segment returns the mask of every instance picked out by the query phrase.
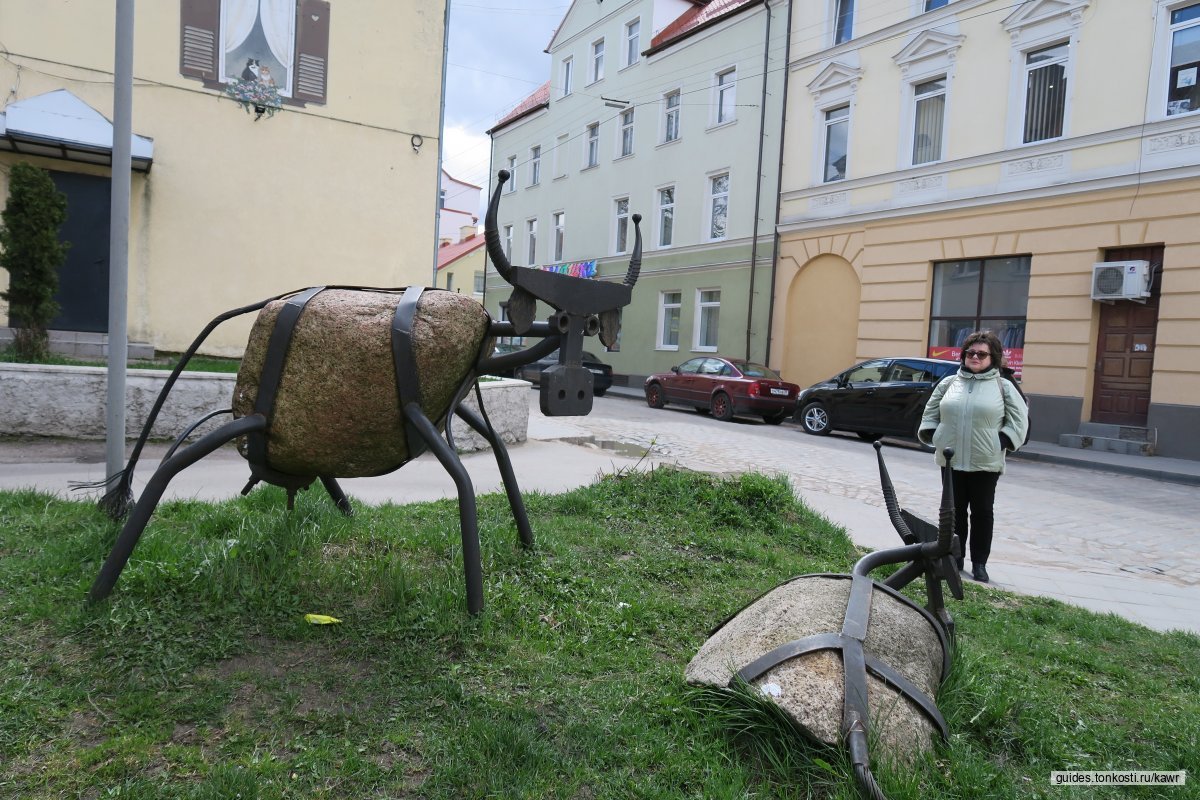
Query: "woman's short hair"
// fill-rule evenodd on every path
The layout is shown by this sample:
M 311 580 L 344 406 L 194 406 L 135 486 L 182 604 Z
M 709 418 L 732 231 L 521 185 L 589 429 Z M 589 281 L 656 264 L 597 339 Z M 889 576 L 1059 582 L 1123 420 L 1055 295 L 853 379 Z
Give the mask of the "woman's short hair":
M 961 348 L 960 361 L 965 362 L 967 349 L 976 343 L 982 342 L 986 344 L 991 354 L 991 366 L 997 369 L 1002 369 L 1005 365 L 1002 345 L 998 337 L 991 330 L 975 331 L 967 336 Z

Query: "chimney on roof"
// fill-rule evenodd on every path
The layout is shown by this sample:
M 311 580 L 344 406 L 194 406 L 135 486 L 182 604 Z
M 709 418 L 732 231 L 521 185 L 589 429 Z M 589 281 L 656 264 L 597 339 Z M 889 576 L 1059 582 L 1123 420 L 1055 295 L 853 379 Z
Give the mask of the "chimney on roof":
M 462 225 L 459 230 L 459 241 L 466 241 L 474 237 L 478 233 L 477 226 L 473 225 Z

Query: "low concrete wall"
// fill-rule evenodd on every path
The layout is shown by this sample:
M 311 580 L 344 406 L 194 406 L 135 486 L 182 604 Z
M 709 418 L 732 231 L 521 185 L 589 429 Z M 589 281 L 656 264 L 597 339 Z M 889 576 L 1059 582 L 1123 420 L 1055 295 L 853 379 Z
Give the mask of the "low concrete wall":
M 106 368 L 88 367 L 20 364 L 0 364 L 0 434 L 95 439 L 105 438 Z M 171 440 L 207 412 L 230 407 L 236 378 L 233 373 L 183 372 L 175 384 L 156 421 L 151 437 Z M 481 390 L 491 423 L 507 444 L 526 441 L 528 423 L 528 382 L 508 379 L 481 382 Z M 130 369 L 127 374 L 126 437 L 136 439 L 170 371 Z M 461 420 L 454 421 L 455 446 L 463 453 L 487 448 L 483 440 Z M 198 436 L 229 420 L 228 415 L 214 419 L 196 432 Z M 473 390 L 463 405 L 479 410 Z

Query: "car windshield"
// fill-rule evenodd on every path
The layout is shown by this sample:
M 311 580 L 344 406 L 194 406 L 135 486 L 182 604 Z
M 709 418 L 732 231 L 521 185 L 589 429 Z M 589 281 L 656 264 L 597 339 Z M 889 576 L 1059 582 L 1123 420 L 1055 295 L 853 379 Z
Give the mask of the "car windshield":
M 763 378 L 777 380 L 782 380 L 780 375 L 766 366 L 752 362 L 738 361 L 731 362 L 745 377 L 758 378 Z

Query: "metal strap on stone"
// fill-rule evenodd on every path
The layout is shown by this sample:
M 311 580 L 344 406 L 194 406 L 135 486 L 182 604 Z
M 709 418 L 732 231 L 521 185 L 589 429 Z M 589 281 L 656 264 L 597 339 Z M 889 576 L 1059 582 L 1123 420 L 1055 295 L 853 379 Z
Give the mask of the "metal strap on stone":
M 869 671 L 913 702 L 935 725 L 944 738 L 948 738 L 948 726 L 931 698 L 894 668 L 864 650 L 861 639 L 848 634 L 845 624 L 841 633 L 828 632 L 790 641 L 775 648 L 739 670 L 735 679 L 752 682 L 781 664 L 801 655 L 822 650 L 840 650 L 847 668 L 856 662 L 862 665 L 863 684 L 861 690 L 862 705 L 855 703 L 862 719 L 866 720 L 866 698 L 865 671 Z M 856 600 L 853 586 L 847 608 L 847 624 L 852 613 L 861 615 L 862 598 Z M 858 594 L 866 596 L 866 607 L 869 615 L 870 593 L 860 590 Z M 849 704 L 851 700 L 851 682 L 847 682 L 845 695 Z M 871 581 L 865 578 L 864 582 L 868 589 L 874 588 Z M 851 629 L 857 629 L 858 625 L 851 625 Z M 865 621 L 861 630 L 866 630 Z
M 391 344 L 400 409 L 405 409 L 411 404 L 421 405 L 420 380 L 413 349 L 413 325 L 419 301 L 424 291 L 423 287 L 409 286 L 398 303 L 394 314 L 391 335 Z M 426 441 L 414 427 L 406 413 L 404 419 L 406 442 L 409 459 L 415 459 L 427 449 Z
M 248 434 L 247 447 L 247 458 L 253 470 L 267 468 L 267 439 L 273 415 L 275 402 L 288 352 L 296 324 L 308 302 L 327 287 L 318 286 L 310 288 L 285 301 L 274 323 L 265 355 L 253 412 L 263 415 L 267 422 L 265 430 Z

